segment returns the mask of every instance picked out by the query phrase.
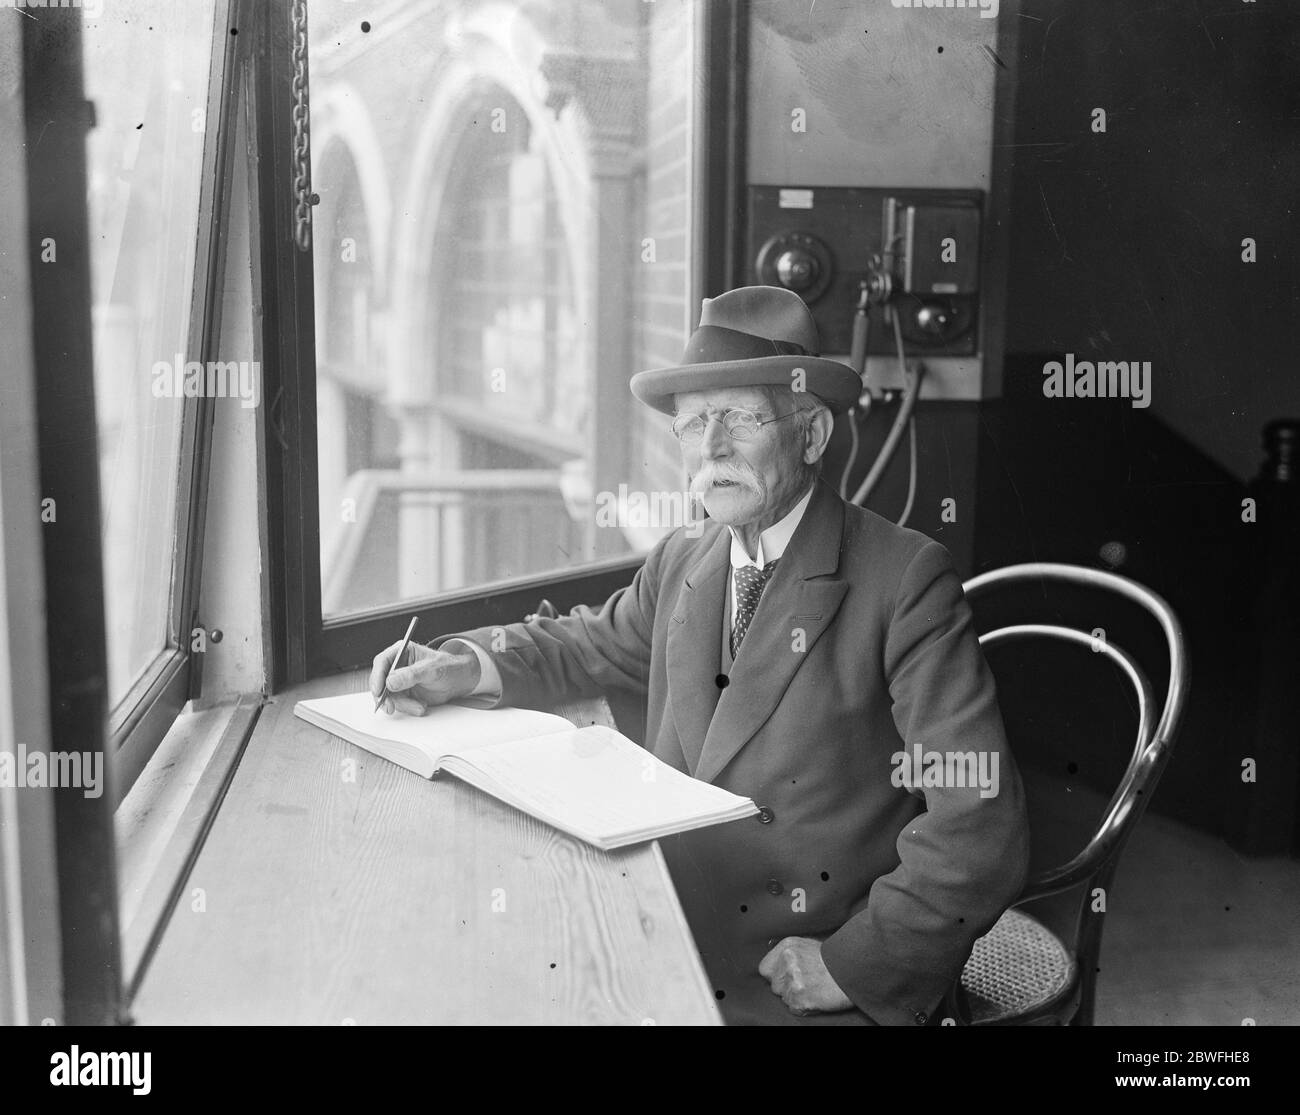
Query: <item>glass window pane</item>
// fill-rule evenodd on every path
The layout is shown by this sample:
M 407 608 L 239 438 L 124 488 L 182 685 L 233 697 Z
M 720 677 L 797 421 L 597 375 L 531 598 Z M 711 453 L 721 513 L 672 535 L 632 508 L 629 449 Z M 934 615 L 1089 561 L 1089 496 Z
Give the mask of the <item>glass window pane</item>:
M 115 705 L 168 641 L 183 398 L 176 396 L 175 367 L 186 362 L 214 7 L 213 0 L 138 0 L 129 5 L 111 5 L 84 23 L 85 92 L 95 107 L 95 125 L 87 138 L 96 398 L 99 426 L 110 706 Z
M 675 445 L 664 418 L 633 400 L 626 382 L 638 369 L 677 362 L 687 334 L 695 11 L 689 0 L 525 0 L 488 6 L 468 0 L 426 0 L 360 13 L 344 0 L 313 0 L 310 30 L 314 238 L 322 604 L 327 616 L 645 550 L 675 522 L 638 511 L 638 495 L 683 488 Z

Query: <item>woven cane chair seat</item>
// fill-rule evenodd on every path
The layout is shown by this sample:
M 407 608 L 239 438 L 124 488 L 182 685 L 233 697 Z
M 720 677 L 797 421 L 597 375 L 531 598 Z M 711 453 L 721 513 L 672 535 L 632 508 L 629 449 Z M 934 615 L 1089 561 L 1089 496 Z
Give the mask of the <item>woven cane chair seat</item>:
M 1074 981 L 1076 963 L 1058 938 L 1032 917 L 1014 908 L 1005 912 L 989 933 L 978 939 L 964 968 L 961 983 L 966 994 L 971 1023 L 988 1023 L 1029 1013 L 1066 995 Z

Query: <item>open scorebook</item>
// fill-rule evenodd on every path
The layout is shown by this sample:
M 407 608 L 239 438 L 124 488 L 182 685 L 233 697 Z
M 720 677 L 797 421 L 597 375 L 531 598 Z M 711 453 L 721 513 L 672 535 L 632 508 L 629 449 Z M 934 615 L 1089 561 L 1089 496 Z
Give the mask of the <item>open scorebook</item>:
M 373 696 L 364 693 L 298 701 L 293 712 L 300 718 L 427 779 L 443 770 L 552 826 L 606 851 L 676 833 L 758 814 L 754 801 L 692 778 L 662 762 L 617 731 L 598 725 L 578 729 L 559 715 L 514 708 L 483 710 L 451 705 L 437 707 L 421 718 L 373 711 Z

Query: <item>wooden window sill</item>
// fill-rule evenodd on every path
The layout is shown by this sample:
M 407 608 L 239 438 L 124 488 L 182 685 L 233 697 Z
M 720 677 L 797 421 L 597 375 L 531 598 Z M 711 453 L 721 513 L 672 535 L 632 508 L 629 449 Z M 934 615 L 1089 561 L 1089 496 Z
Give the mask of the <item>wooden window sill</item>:
M 426 781 L 293 717 L 296 700 L 364 689 L 363 673 L 309 681 L 273 698 L 264 709 L 133 1003 L 133 1018 L 145 1024 L 718 1024 L 719 1013 L 657 843 L 603 854 L 450 777 Z
M 234 703 L 198 710 L 186 705 L 115 812 L 118 887 L 124 981 L 129 993 L 138 983 L 149 956 L 161 934 L 175 898 L 195 860 L 256 721 L 262 702 L 260 695 L 249 695 Z

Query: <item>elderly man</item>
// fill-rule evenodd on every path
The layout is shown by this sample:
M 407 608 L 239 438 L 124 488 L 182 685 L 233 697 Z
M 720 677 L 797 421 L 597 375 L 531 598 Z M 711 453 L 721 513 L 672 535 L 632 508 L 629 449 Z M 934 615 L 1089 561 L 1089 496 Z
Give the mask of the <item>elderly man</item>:
M 973 946 L 1019 892 L 1027 874 L 1028 836 L 1021 782 L 1006 742 L 992 682 L 950 556 L 940 544 L 843 501 L 818 475 L 835 414 L 856 402 L 860 382 L 850 368 L 820 357 L 812 316 L 797 295 L 779 288 L 750 286 L 708 300 L 680 367 L 638 373 L 630 384 L 640 401 L 671 415 L 690 481 L 711 518 L 702 531 L 679 529 L 656 546 L 632 581 L 597 610 L 579 607 L 566 617 L 473 631 L 419 648 L 389 679 L 389 708 L 414 714 L 453 698 L 543 708 L 566 697 L 622 690 L 646 702 L 646 748 L 681 771 L 757 801 L 758 817 L 677 835 L 663 842 L 665 856 L 720 1006 L 729 1022 L 930 1023 Z M 379 697 L 397 645 L 377 655 L 370 686 Z

